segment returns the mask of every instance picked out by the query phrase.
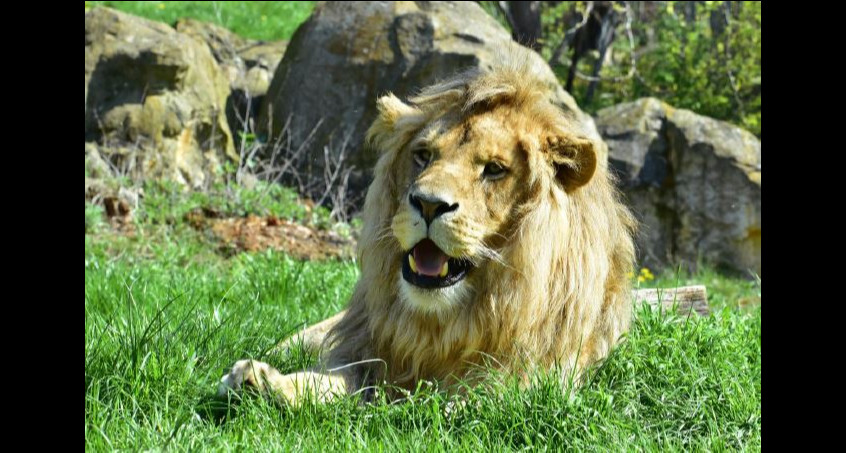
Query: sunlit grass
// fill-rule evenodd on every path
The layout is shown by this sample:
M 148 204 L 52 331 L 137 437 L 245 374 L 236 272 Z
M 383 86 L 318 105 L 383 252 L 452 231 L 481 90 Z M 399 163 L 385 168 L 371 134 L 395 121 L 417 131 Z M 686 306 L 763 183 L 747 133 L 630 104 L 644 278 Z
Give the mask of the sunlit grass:
M 297 27 L 308 18 L 316 2 L 312 1 L 254 1 L 248 2 L 234 1 L 86 1 L 86 8 L 97 6 L 106 6 L 139 16 L 173 25 L 179 19 L 187 17 L 220 25 L 244 37 L 261 40 L 273 41 L 290 39 Z
M 159 231 L 149 244 L 99 233 L 86 236 L 85 284 L 86 340 L 86 449 L 117 449 L 360 450 L 405 451 L 423 449 L 482 451 L 536 447 L 613 450 L 716 449 L 759 450 L 761 422 L 760 401 L 760 305 L 739 311 L 732 301 L 760 293 L 755 283 L 707 272 L 683 277 L 682 283 L 706 283 L 716 310 L 707 318 L 681 316 L 644 309 L 637 312 L 630 335 L 603 366 L 593 372 L 586 385 L 569 396 L 560 391 L 551 375 L 527 392 L 513 386 L 471 391 L 464 409 L 447 412 L 448 399 L 434 389 L 425 389 L 405 403 L 362 406 L 352 399 L 293 412 L 250 397 L 221 417 L 226 408 L 207 409 L 219 379 L 235 360 L 248 357 L 264 360 L 286 372 L 311 364 L 311 358 L 299 351 L 291 356 L 269 352 L 274 345 L 301 325 L 317 321 L 342 309 L 359 274 L 353 262 L 300 262 L 275 252 L 241 254 L 227 260 L 214 253 L 202 233 L 169 225 L 170 237 Z M 670 277 L 659 276 L 649 284 L 671 286 Z

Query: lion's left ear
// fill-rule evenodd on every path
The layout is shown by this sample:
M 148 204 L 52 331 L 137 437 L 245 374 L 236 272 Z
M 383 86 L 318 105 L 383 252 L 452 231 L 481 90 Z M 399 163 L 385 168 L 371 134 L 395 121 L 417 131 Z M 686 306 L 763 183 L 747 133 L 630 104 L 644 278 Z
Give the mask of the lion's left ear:
M 556 174 L 556 178 L 568 194 L 589 182 L 595 173 L 597 162 L 593 141 L 583 137 L 563 136 L 549 136 L 546 141 L 546 150 L 551 159 Z

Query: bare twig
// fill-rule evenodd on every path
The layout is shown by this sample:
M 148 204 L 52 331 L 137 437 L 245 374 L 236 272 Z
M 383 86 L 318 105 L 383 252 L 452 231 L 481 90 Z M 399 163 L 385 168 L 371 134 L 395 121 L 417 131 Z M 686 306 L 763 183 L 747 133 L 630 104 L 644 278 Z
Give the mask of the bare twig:
M 586 3 L 586 8 L 581 21 L 572 28 L 566 32 L 561 42 L 556 48 L 549 62 L 550 65 L 558 64 L 561 57 L 566 49 L 566 45 L 569 39 L 571 39 L 574 34 L 586 24 L 589 19 L 594 6 L 593 0 Z
M 630 2 L 623 2 L 625 6 L 626 18 L 625 26 L 630 48 L 630 67 L 628 73 L 622 76 L 608 77 L 596 77 L 585 74 L 576 69 L 575 73 L 578 78 L 585 80 L 598 82 L 602 81 L 621 82 L 632 78 L 637 74 L 635 44 L 634 37 L 631 27 L 632 21 L 631 9 L 629 3 Z

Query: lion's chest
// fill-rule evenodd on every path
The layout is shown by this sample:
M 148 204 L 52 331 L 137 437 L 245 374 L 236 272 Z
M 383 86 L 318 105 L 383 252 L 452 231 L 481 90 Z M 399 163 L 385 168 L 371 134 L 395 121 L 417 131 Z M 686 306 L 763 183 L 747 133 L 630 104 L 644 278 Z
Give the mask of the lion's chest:
M 390 376 L 395 383 L 414 382 L 421 379 L 442 381 L 451 377 L 460 377 L 475 363 L 480 363 L 486 352 L 486 334 L 470 319 L 458 317 L 445 323 L 430 319 L 407 318 L 393 325 L 382 337 L 380 354 L 388 363 Z

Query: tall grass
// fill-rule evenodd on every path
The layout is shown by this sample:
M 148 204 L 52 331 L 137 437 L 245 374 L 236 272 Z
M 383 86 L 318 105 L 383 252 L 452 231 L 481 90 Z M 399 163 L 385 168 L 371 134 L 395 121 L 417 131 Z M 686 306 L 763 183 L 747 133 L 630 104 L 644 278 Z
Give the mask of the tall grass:
M 235 360 L 249 357 L 266 361 L 284 371 L 295 371 L 314 360 L 299 350 L 291 355 L 271 353 L 272 346 L 299 327 L 338 312 L 346 302 L 358 275 L 353 262 L 300 262 L 275 252 L 241 254 L 226 260 L 210 252 L 203 233 L 181 230 L 168 240 L 156 237 L 157 246 L 144 245 L 137 239 L 118 240 L 105 234 L 87 235 L 85 264 L 86 362 L 86 450 L 106 449 L 371 450 L 513 450 L 527 447 L 572 448 L 580 450 L 759 450 L 761 425 L 760 306 L 738 310 L 735 300 L 760 294 L 756 284 L 708 273 L 685 276 L 686 281 L 709 280 L 714 311 L 708 318 L 688 318 L 644 308 L 637 312 L 629 337 L 602 366 L 593 372 L 585 387 L 566 395 L 559 390 L 553 373 L 527 392 L 508 385 L 471 391 L 464 406 L 455 406 L 435 388 L 424 388 L 405 403 L 361 406 L 354 399 L 293 411 L 251 397 L 229 408 L 212 400 L 218 380 Z M 658 284 L 671 286 L 670 277 L 658 277 Z

